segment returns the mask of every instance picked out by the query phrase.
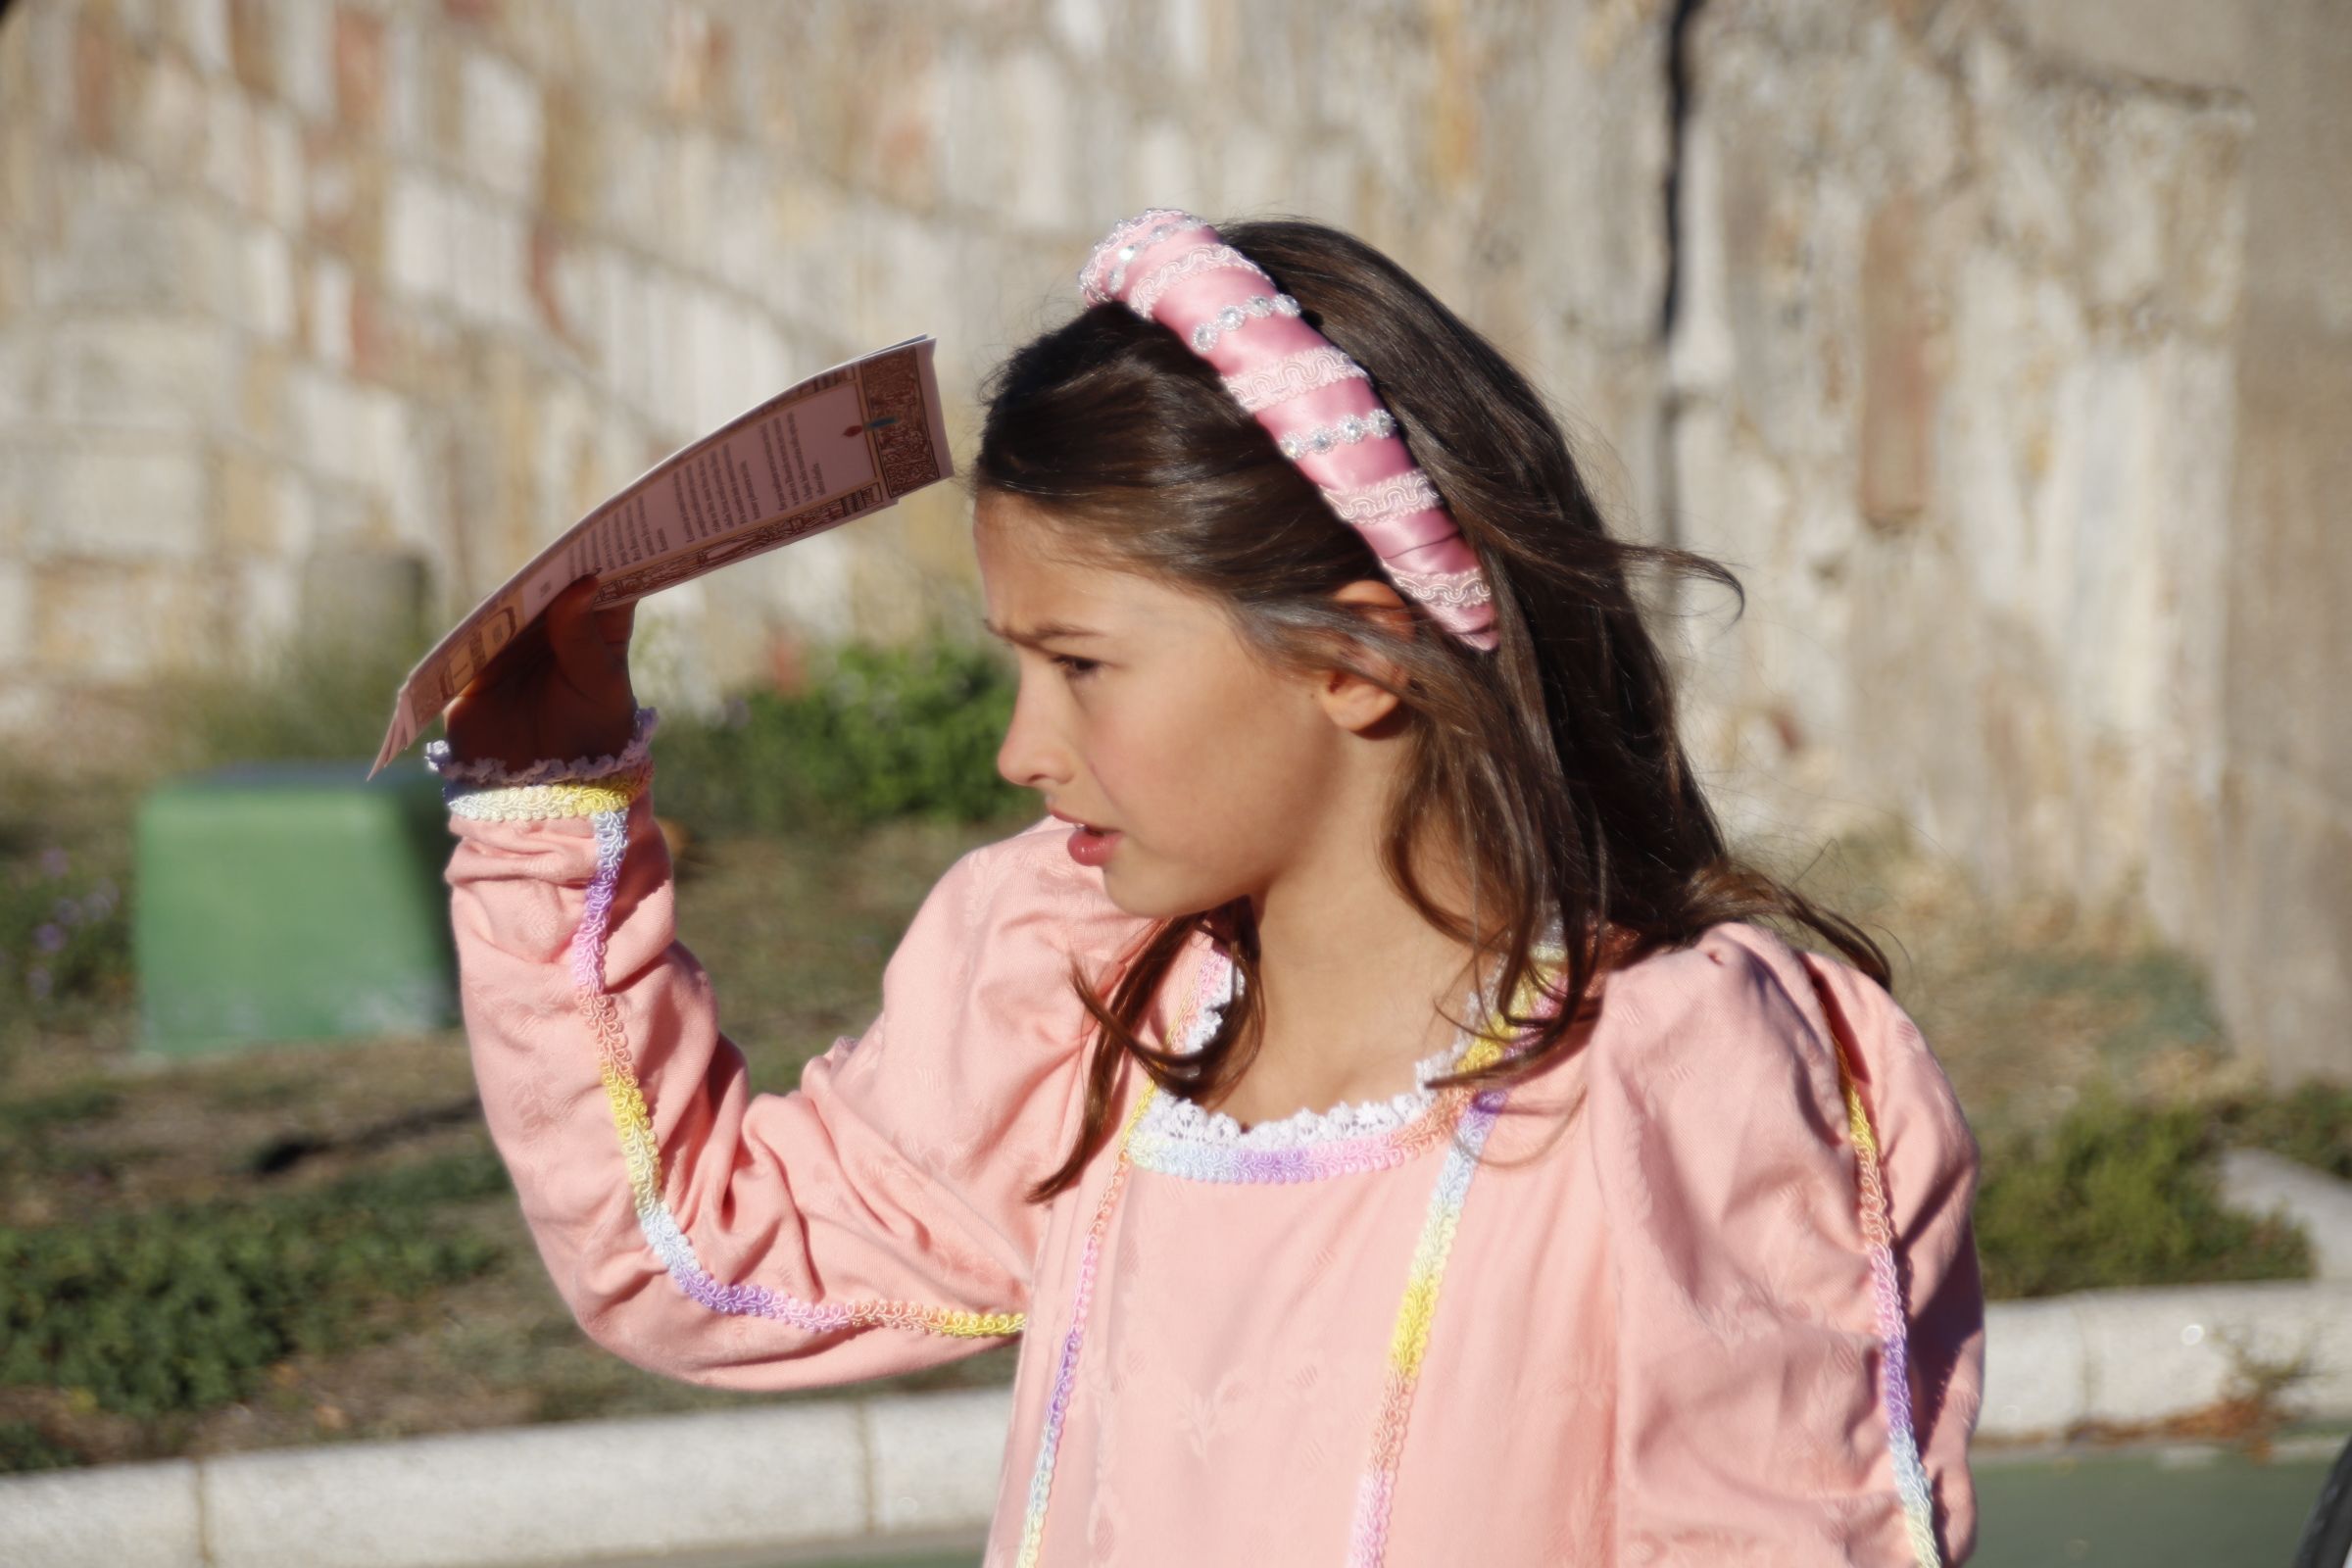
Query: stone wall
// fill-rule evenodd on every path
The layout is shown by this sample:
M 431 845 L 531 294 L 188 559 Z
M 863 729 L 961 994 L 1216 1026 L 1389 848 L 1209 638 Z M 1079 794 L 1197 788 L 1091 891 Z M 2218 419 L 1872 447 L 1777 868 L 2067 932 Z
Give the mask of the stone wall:
M 1693 736 L 1729 806 L 1750 828 L 1898 821 L 1999 891 L 2051 890 L 2141 909 L 2164 937 L 2209 963 L 2231 1035 L 2283 1081 L 2317 1070 L 2352 1078 L 2352 1037 L 2331 1023 L 2352 1002 L 2352 724 L 2330 710 L 2328 686 L 2352 674 L 2352 643 L 2329 631 L 2352 555 L 2328 527 L 2345 492 L 2352 302 L 2352 121 L 2328 83 L 2352 79 L 2352 13 L 2312 0 L 2219 8 L 2189 0 L 2071 0 L 2066 7 L 1727 1 L 1700 10 L 1683 39 L 1693 90 L 1682 127 L 1678 310 L 1669 336 L 1669 515 L 1680 538 L 1747 569 L 1752 608 L 1737 626 L 1694 606 L 1689 647 L 1700 697 Z
M 1005 349 L 1074 307 L 1074 267 L 1111 219 L 1155 201 L 1225 215 L 1306 212 L 1384 241 L 1523 353 L 1571 403 L 1648 464 L 1663 220 L 1661 32 L 1643 4 L 1366 5 L 1336 25 L 1326 11 L 1214 0 L 706 3 L 608 0 L 22 0 L 0 33 L 0 730 L 24 731 L 141 673 L 222 648 L 257 665 L 299 630 L 397 597 L 419 563 L 436 622 L 466 606 L 604 495 L 667 450 L 803 373 L 921 330 L 937 334 L 952 421 L 968 433 L 977 378 Z M 906 636 L 932 615 L 974 618 L 960 498 L 945 488 L 880 517 L 648 602 L 640 653 L 656 695 L 698 702 L 765 670 L 774 637 Z
M 2233 525 L 2222 573 L 2228 622 L 2220 681 L 2226 725 L 2218 759 L 2220 896 L 2212 970 L 2226 1015 L 2281 1081 L 2318 1071 L 2352 1080 L 2352 535 L 2345 520 L 2352 492 L 2352 10 L 2326 0 L 2264 7 L 2248 69 L 2259 122 L 2246 172 L 2249 237 L 2239 353 Z
M 306 627 L 386 628 L 416 599 L 439 622 L 652 459 L 798 374 L 918 330 L 938 334 L 952 419 L 967 450 L 977 379 L 1009 346 L 1072 309 L 1071 269 L 1110 219 L 1160 202 L 1227 217 L 1298 211 L 1387 247 L 1512 353 L 1557 400 L 1622 529 L 1706 549 L 1741 574 L 1748 612 L 1694 598 L 1672 623 L 1693 686 L 1690 738 L 1736 828 L 1801 844 L 1833 828 L 1900 821 L 1998 890 L 2054 889 L 2135 906 L 2214 968 L 2230 1023 L 2281 1072 L 2352 1070 L 2344 1036 L 2352 731 L 2326 701 L 2352 663 L 2332 607 L 2348 555 L 2328 536 L 2346 425 L 2345 118 L 2333 103 L 2352 21 L 2330 0 L 1378 0 L 1339 7 L 1212 0 L 18 0 L 0 32 L 0 733 L 34 734 L 163 668 L 218 653 L 258 668 Z M 960 495 L 949 490 L 648 603 L 639 648 L 650 694 L 683 704 L 763 676 L 783 642 L 970 624 L 975 599 Z
M 1690 541 L 1758 570 L 1759 602 L 1742 625 L 1707 648 L 1711 754 L 1754 774 L 1752 805 L 1772 818 L 1815 807 L 1874 819 L 1893 812 L 1997 886 L 2068 888 L 2098 902 L 2139 889 L 2169 934 L 2202 952 L 2212 946 L 2224 574 L 2233 445 L 2235 324 L 2243 284 L 2249 103 L 2232 83 L 2160 80 L 2052 49 L 1985 8 L 1880 7 L 1859 26 L 1846 0 L 1708 6 L 1690 40 L 1699 85 L 1684 152 L 1688 290 L 1671 344 L 1678 516 Z

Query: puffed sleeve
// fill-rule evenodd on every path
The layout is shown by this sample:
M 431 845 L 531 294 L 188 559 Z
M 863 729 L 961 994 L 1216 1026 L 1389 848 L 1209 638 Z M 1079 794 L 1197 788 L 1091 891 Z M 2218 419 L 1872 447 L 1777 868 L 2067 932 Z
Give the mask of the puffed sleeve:
M 1062 1159 L 1082 1109 L 1083 1011 L 1067 980 L 1073 958 L 1098 980 L 1138 928 L 1039 826 L 964 856 L 937 881 L 887 964 L 878 1015 L 859 1038 L 837 1040 L 789 1093 L 754 1092 L 740 1051 L 718 1029 L 710 980 L 675 937 L 671 861 L 651 810 L 649 765 L 613 776 L 451 790 L 455 849 L 448 866 L 464 1015 L 486 1118 L 551 1278 L 590 1338 L 638 1364 L 681 1379 L 746 1389 L 794 1389 L 908 1371 L 970 1354 L 1020 1331 L 1047 1217 L 1023 1193 Z
M 1616 1563 L 1876 1568 L 1964 1560 L 1974 1546 L 1977 1511 L 1966 1452 L 1981 1402 L 1984 1312 L 1971 1219 L 1979 1152 L 1948 1081 L 1911 1020 L 1883 989 L 1844 963 L 1795 950 L 1762 927 L 1737 921 L 1710 929 L 1695 946 L 1638 966 L 1593 1044 L 1594 1172 L 1610 1226 L 1619 1384 L 1614 1436 Z M 1853 1120 L 1849 1082 L 1864 1115 Z

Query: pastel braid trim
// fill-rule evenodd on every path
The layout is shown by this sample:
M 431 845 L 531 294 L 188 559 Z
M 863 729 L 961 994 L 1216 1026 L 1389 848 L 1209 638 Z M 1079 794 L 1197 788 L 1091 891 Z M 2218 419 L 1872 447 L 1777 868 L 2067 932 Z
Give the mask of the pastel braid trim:
M 1071 1399 L 1101 1257 L 1110 1221 L 1133 1165 L 1128 1151 L 1158 1086 L 1147 1081 L 1121 1131 L 1116 1161 L 1097 1207 L 1081 1253 L 1070 1320 L 1054 1369 L 1054 1380 L 1042 1426 L 1015 1560 L 1016 1568 L 1037 1568 L 1061 1435 Z M 1187 1040 L 1200 1015 L 1206 986 L 1195 984 L 1165 1039 Z M 1199 968 L 1203 973 L 1220 957 L 1212 949 Z
M 1455 1102 L 1467 1098 L 1432 1194 L 1392 1335 L 1381 1406 L 1374 1425 L 1366 1469 L 1359 1481 L 1348 1557 L 1348 1568 L 1376 1568 L 1385 1561 L 1396 1476 L 1412 1403 L 1428 1348 L 1440 1293 L 1472 1180 L 1508 1092 L 1502 1089 L 1470 1093 L 1456 1088 L 1447 1097 Z M 1465 1056 L 1460 1071 L 1474 1070 L 1499 1058 L 1503 1049 L 1492 1035 L 1482 1035 Z
M 1917 1446 L 1908 1373 L 1907 1316 L 1898 1278 L 1889 1201 L 1883 1181 L 1879 1145 L 1841 1045 L 1838 1053 L 1838 1072 L 1856 1153 L 1860 1198 L 1860 1215 L 1872 1279 L 1882 1348 L 1882 1393 L 1898 1494 L 1917 1568 L 1942 1568 L 1934 1527 L 1930 1483 Z
M 507 821 L 559 819 L 625 812 L 628 807 L 648 789 L 650 767 L 601 777 L 531 785 L 472 787 L 452 781 L 444 784 L 444 798 L 453 814 L 470 820 Z
M 1414 1253 L 1392 1338 L 1382 1402 L 1373 1430 L 1367 1470 L 1359 1482 L 1348 1558 L 1351 1568 L 1371 1568 L 1384 1560 L 1396 1466 L 1434 1318 L 1438 1297 L 1472 1177 L 1508 1091 L 1472 1092 L 1457 1088 L 1443 1094 L 1421 1126 L 1457 1133 L 1439 1175 Z M 1082 1348 L 1102 1248 L 1130 1170 L 1138 1127 L 1158 1088 L 1147 1082 L 1124 1125 L 1116 1163 L 1098 1206 L 1082 1257 L 1072 1311 L 1043 1427 L 1015 1566 L 1037 1568 L 1059 1444 Z M 1186 1039 L 1220 972 L 1225 956 L 1212 949 L 1196 970 L 1195 983 L 1169 1039 Z M 1458 1070 L 1471 1070 L 1499 1058 L 1505 1046 L 1489 1028 L 1473 1042 Z M 1279 1173 L 1235 1178 L 1279 1182 Z M 1416 1137 L 1414 1148 L 1427 1148 L 1434 1135 Z
M 956 1338 L 996 1338 L 1021 1334 L 1025 1315 L 1010 1311 L 983 1312 L 891 1300 L 815 1301 L 749 1282 L 729 1284 L 717 1281 L 706 1270 L 663 1197 L 659 1145 L 619 1016 L 618 1001 L 606 990 L 604 970 L 613 900 L 627 838 L 626 806 L 592 812 L 598 860 L 569 956 L 576 1004 L 597 1041 L 600 1074 L 619 1140 L 635 1212 L 648 1245 L 685 1296 L 713 1312 L 770 1318 L 811 1334 L 881 1326 Z

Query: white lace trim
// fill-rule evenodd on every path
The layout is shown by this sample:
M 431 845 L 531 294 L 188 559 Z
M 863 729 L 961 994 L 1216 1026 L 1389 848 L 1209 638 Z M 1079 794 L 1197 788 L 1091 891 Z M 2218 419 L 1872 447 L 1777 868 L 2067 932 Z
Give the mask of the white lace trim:
M 1236 1118 L 1175 1094 L 1160 1092 L 1146 1110 L 1144 1130 L 1156 1137 L 1249 1151 L 1283 1150 L 1396 1132 L 1412 1124 L 1437 1099 L 1428 1081 L 1449 1070 L 1467 1053 L 1471 1035 L 1463 1029 L 1449 1046 L 1421 1059 L 1415 1066 L 1416 1090 L 1382 1101 L 1344 1102 L 1322 1110 L 1304 1109 L 1283 1119 L 1243 1127 Z M 1204 1000 L 1188 1038 L 1172 1044 L 1180 1054 L 1199 1052 L 1214 1034 L 1241 982 L 1239 967 L 1227 964 L 1228 982 L 1221 996 Z M 1481 998 L 1472 992 L 1463 1001 L 1468 1016 L 1477 1017 Z
M 651 739 L 659 722 L 658 710 L 647 706 L 636 709 L 631 736 L 620 754 L 612 757 L 539 760 L 515 769 L 489 759 L 463 760 L 453 758 L 447 740 L 432 741 L 424 750 L 425 764 L 449 784 L 480 788 L 504 788 L 598 778 L 643 766 L 649 760 Z
M 1480 569 L 1475 567 L 1452 573 L 1416 573 L 1391 567 L 1390 573 L 1396 585 L 1408 596 L 1422 603 L 1444 608 L 1463 608 L 1492 603 L 1491 586 Z

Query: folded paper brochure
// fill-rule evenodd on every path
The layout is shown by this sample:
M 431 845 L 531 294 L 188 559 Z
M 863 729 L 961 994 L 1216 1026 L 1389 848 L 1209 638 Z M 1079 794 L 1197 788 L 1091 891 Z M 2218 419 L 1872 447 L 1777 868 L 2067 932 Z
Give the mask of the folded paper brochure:
M 953 473 L 933 362 L 934 341 L 926 335 L 849 361 L 788 389 L 662 460 L 562 535 L 482 601 L 428 652 L 404 680 L 370 777 L 408 749 L 496 654 L 531 623 L 562 589 L 592 571 L 601 577 L 593 608 L 610 609 L 878 511 Z

